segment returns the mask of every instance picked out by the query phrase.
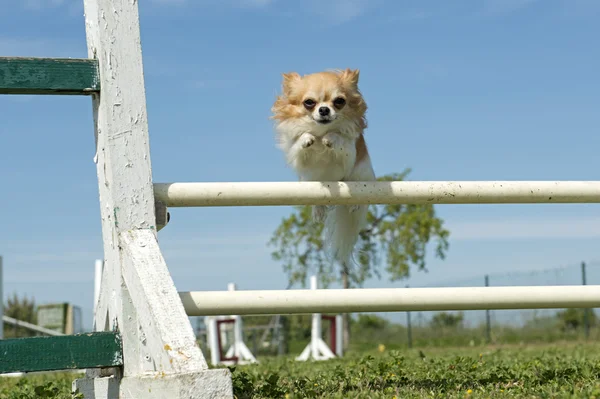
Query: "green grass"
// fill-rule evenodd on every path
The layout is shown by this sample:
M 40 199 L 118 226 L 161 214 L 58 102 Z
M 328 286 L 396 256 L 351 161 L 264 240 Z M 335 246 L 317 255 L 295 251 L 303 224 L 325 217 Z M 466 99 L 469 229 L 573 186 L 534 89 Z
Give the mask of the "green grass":
M 498 347 L 460 348 L 430 348 L 399 351 L 386 350 L 382 353 L 349 354 L 342 359 L 320 362 L 296 362 L 289 358 L 263 358 L 259 365 L 248 365 L 232 368 L 235 393 L 238 399 L 257 398 L 425 398 L 600 398 L 600 344 L 566 343 L 532 345 L 515 345 Z M 55 377 L 46 375 L 30 377 L 25 379 L 9 378 L 0 379 L 0 399 L 60 398 L 70 398 L 70 387 L 74 374 L 62 374 Z
M 259 366 L 240 366 L 234 369 L 233 375 L 237 398 L 467 398 L 600 398 L 600 345 L 565 345 L 517 346 L 499 348 L 457 349 L 427 349 L 356 356 L 351 355 L 339 360 L 311 363 L 301 363 L 288 360 L 263 361 Z
M 81 374 L 77 374 L 69 372 L 61 372 L 59 373 L 49 373 L 37 374 L 22 378 L 12 377 L 0 377 L 0 399 L 72 399 L 71 391 L 72 381 L 77 378 L 81 378 Z

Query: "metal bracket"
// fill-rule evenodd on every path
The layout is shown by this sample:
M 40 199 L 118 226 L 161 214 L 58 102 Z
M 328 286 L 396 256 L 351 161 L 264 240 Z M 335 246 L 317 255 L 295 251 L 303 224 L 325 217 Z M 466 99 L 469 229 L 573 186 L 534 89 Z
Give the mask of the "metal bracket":
M 155 211 L 156 223 L 157 231 L 159 231 L 163 228 L 169 223 L 170 219 L 170 214 L 167 207 L 163 202 L 156 200 L 155 203 Z

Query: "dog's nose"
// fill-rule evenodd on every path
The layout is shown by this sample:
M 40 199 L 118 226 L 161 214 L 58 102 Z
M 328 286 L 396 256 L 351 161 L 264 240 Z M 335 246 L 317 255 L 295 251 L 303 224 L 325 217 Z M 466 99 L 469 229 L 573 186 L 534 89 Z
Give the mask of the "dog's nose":
M 324 106 L 323 106 L 319 108 L 319 114 L 322 116 L 326 116 L 330 114 L 330 109 L 328 107 Z

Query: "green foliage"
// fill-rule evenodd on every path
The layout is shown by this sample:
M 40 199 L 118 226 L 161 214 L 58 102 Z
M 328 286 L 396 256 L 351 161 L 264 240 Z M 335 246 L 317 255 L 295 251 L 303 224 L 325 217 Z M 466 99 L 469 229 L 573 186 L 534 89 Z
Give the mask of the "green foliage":
M 412 312 L 412 347 L 417 348 L 482 346 L 487 344 L 486 326 L 484 321 L 476 325 L 467 325 L 460 321 L 461 315 L 437 316 L 437 322 L 424 323 L 419 321 L 418 312 Z M 540 316 L 534 313 L 530 320 L 523 320 L 524 325 L 505 325 L 492 322 L 491 333 L 492 344 L 514 344 L 531 343 L 542 344 L 569 341 L 585 341 L 583 324 L 576 328 L 562 329 L 561 312 Z M 352 339 L 346 351 L 354 353 L 375 350 L 380 343 L 389 349 L 406 349 L 408 345 L 408 331 L 405 325 L 396 323 L 372 313 L 358 313 L 351 318 L 349 323 Z M 280 319 L 287 322 L 284 326 L 285 354 L 298 355 L 310 341 L 311 315 L 286 315 Z M 589 340 L 600 341 L 600 323 L 594 322 L 598 316 L 590 310 L 591 326 Z M 245 328 L 257 324 L 267 324 L 270 319 L 266 315 L 260 323 L 256 320 L 264 316 L 244 316 Z M 258 346 L 256 353 L 261 359 L 265 356 L 277 354 L 277 347 L 267 348 Z M 323 320 L 322 335 L 324 340 L 329 343 L 329 323 Z M 250 347 L 254 352 L 252 331 L 246 331 L 245 335 Z
M 584 342 L 586 338 L 583 326 L 575 329 L 561 329 L 559 317 L 555 314 L 541 317 L 535 316 L 522 325 L 511 325 L 492 323 L 491 330 L 491 339 L 493 344 L 511 345 L 518 344 L 542 344 L 562 342 Z M 485 321 L 477 325 L 463 324 L 459 327 L 455 326 L 439 326 L 446 323 L 423 323 L 419 321 L 418 313 L 413 312 L 411 342 L 413 348 L 473 347 L 482 347 L 488 345 Z M 358 314 L 354 321 L 350 323 L 352 340 L 346 352 L 358 353 L 375 350 L 382 343 L 387 349 L 399 349 L 404 350 L 409 347 L 408 336 L 408 330 L 405 325 L 383 320 L 379 322 L 378 317 L 370 314 Z M 593 341 L 600 341 L 600 322 L 591 328 L 588 340 Z
M 0 399 L 83 399 L 83 396 L 80 392 L 72 396 L 71 391 L 73 379 L 77 378 L 74 373 L 57 373 L 43 374 L 36 376 L 21 378 L 6 378 L 0 380 Z
M 463 312 L 456 313 L 440 312 L 434 315 L 430 323 L 433 328 L 456 328 L 462 325 L 464 320 L 464 316 Z
M 582 309 L 570 308 L 561 311 L 557 313 L 557 317 L 559 321 L 561 329 L 566 330 L 571 330 L 578 329 L 584 327 L 585 321 L 585 315 L 587 311 L 588 322 L 590 327 L 597 325 L 597 317 L 595 313 L 590 309 Z
M 371 314 L 358 314 L 357 321 L 353 327 L 357 329 L 383 329 L 387 327 L 390 323 L 387 319 Z
M 16 319 L 22 321 L 28 322 L 33 324 L 37 324 L 37 312 L 34 298 L 30 299 L 24 296 L 21 300 L 15 292 L 12 297 L 9 297 L 4 310 L 5 315 Z M 36 333 L 30 330 L 20 327 L 16 327 L 6 324 L 4 326 L 4 334 L 5 338 L 25 337 L 37 335 Z
M 374 276 L 381 278 L 381 264 L 385 262 L 385 270 L 392 281 L 409 278 L 411 267 L 426 271 L 426 251 L 428 242 L 435 241 L 435 256 L 444 259 L 449 246 L 448 239 L 450 232 L 443 227 L 443 221 L 437 217 L 432 203 L 422 205 L 374 205 L 369 207 L 368 225 L 360 234 L 354 266 L 348 270 L 349 284 L 361 285 L 368 279 Z M 291 285 L 298 283 L 305 287 L 308 271 L 316 272 L 321 280 L 321 284 L 326 287 L 335 281 L 339 281 L 341 274 L 327 256 L 322 236 L 324 225 L 312 220 L 312 211 L 310 206 L 297 206 L 292 214 L 283 220 L 268 243 L 276 248 L 272 253 L 273 259 L 281 262 Z M 410 172 L 407 168 L 404 172 L 381 176 L 378 181 L 403 181 Z
M 264 398 L 425 398 L 546 398 L 597 397 L 600 393 L 600 384 L 597 380 L 600 370 L 600 345 L 594 344 L 545 347 L 518 347 L 485 350 L 463 349 L 416 351 L 392 351 L 376 356 L 365 354 L 320 362 L 297 362 L 290 359 L 263 360 L 259 365 L 240 366 L 232 369 L 235 396 L 239 399 Z

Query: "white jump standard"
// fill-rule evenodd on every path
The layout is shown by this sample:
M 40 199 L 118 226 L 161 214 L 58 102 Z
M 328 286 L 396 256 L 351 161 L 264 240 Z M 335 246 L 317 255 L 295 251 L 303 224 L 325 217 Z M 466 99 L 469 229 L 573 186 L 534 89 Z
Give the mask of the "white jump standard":
M 92 94 L 96 141 L 96 158 L 104 248 L 104 265 L 94 324 L 96 330 L 120 330 L 123 342 L 123 368 L 93 369 L 87 371 L 87 378 L 76 380 L 73 388 L 84 394 L 85 398 L 144 398 L 152 399 L 231 398 L 233 394 L 230 372 L 226 369 L 210 370 L 196 342 L 194 332 L 180 300 L 157 241 L 157 222 L 153 189 L 138 9 L 138 2 L 126 0 L 84 0 L 85 22 L 89 57 L 98 61 L 101 93 Z
M 211 362 L 213 365 L 226 364 L 224 365 L 256 363 L 256 359 L 245 343 L 243 337 L 243 322 L 241 316 L 237 315 L 224 316 L 206 316 L 205 318 L 208 330 L 208 339 L 211 356 Z M 220 324 L 225 323 L 233 325 L 232 329 L 234 334 L 233 342 L 222 358 L 221 353 L 224 341 L 224 336 L 223 332 L 220 328 Z M 235 283 L 228 283 L 228 291 L 235 291 L 236 287 Z
M 333 348 L 336 352 L 335 354 L 322 338 L 321 331 L 322 323 L 322 318 L 320 313 L 312 313 L 311 340 L 300 355 L 296 357 L 296 360 L 301 361 L 305 361 L 310 359 L 317 360 L 325 360 L 333 358 L 337 356 L 341 357 L 343 345 L 342 342 L 342 319 L 341 315 L 336 315 L 335 320 L 336 320 L 335 341 L 335 347 Z M 317 276 L 310 276 L 310 290 L 317 290 L 318 286 L 317 281 Z

